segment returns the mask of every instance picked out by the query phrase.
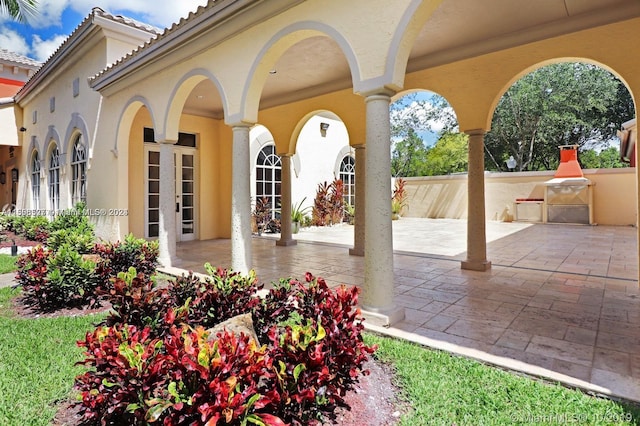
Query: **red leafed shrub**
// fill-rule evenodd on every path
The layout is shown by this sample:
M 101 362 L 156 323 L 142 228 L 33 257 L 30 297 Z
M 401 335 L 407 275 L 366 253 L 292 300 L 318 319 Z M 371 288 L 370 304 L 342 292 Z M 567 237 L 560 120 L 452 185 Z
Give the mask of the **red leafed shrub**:
M 24 287 L 22 288 L 39 286 L 47 275 L 47 260 L 51 259 L 54 253 L 54 252 L 47 249 L 42 246 L 38 245 L 18 257 L 16 264 L 17 268 L 16 281 Z
M 245 276 L 208 266 L 210 276 L 203 281 L 191 274 L 177 279 L 166 289 L 155 288 L 152 281 L 132 269 L 114 279 L 108 295 L 115 311 L 104 321 L 110 328 L 101 328 L 79 343 L 86 351 L 88 372 L 77 378 L 76 386 L 82 393 L 82 411 L 87 424 L 95 424 L 106 415 L 109 421 L 102 424 L 137 424 L 161 422 L 166 425 L 191 424 L 229 424 L 302 425 L 317 424 L 323 418 L 330 418 L 337 406 L 345 406 L 344 396 L 358 380 L 367 357 L 374 349 L 365 345 L 361 336 L 363 326 L 357 305 L 357 288 L 340 287 L 333 292 L 324 281 L 307 273 L 305 282 L 283 280 L 262 300 L 255 295 L 260 288 L 253 274 Z M 258 348 L 257 343 L 243 335 L 236 337 L 224 332 L 211 341 L 204 329 L 238 314 L 251 312 L 259 339 L 265 346 Z
M 293 424 L 306 424 L 322 415 L 331 416 L 336 407 L 344 405 L 344 397 L 357 381 L 360 374 L 369 374 L 361 369 L 368 356 L 376 349 L 365 345 L 360 334 L 364 328 L 357 304 L 357 288 L 348 289 L 343 285 L 333 292 L 322 278 L 315 278 L 307 272 L 305 284 L 293 279 L 283 280 L 271 290 L 263 302 L 254 312 L 254 323 L 260 340 L 269 342 L 274 365 L 278 366 L 281 399 L 291 402 L 282 408 L 282 418 Z
M 229 333 L 221 333 L 213 341 L 204 329 L 173 328 L 163 340 L 152 339 L 148 328 L 141 331 L 132 326 L 110 328 L 101 328 L 87 335 L 84 342 L 78 342 L 79 346 L 84 347 L 87 358 L 81 363 L 91 369 L 77 378 L 75 386 L 81 395 L 80 411 L 86 423 L 142 425 L 155 422 L 167 425 L 243 425 L 248 423 L 278 426 L 284 424 L 276 415 L 268 413 L 280 404 L 279 394 L 268 389 L 268 384 L 275 375 L 266 347 L 258 348 L 255 341 L 244 335 L 236 336 Z
M 120 272 L 116 278 L 112 278 L 108 290 L 100 290 L 104 298 L 110 302 L 112 309 L 103 324 L 108 326 L 123 325 L 135 326 L 139 328 L 149 327 L 153 337 L 159 337 L 165 334 L 175 321 L 176 311 L 180 311 L 179 316 L 184 310 L 175 309 L 167 290 L 156 288 L 153 280 L 141 273 L 137 273 L 134 268 L 130 268 L 128 272 Z
M 159 251 L 157 241 L 153 241 L 149 242 L 143 239 L 136 239 L 131 233 L 125 237 L 124 241 L 101 243 L 96 243 L 93 248 L 92 253 L 100 256 L 100 260 L 97 265 L 96 271 L 104 283 L 106 283 L 120 272 L 126 272 L 131 267 L 135 268 L 138 273 L 142 273 L 145 277 L 149 277 L 155 273 L 158 264 L 157 259 Z
M 204 266 L 209 276 L 199 281 L 196 277 L 191 276 L 179 278 L 169 284 L 168 293 L 175 296 L 174 304 L 181 307 L 190 298 L 188 318 L 189 324 L 201 326 L 208 328 L 235 316 L 252 311 L 260 302 L 257 292 L 264 286 L 258 284 L 257 278 L 254 272 L 250 271 L 248 275 L 244 276 L 240 273 L 220 268 L 214 268 L 208 263 Z

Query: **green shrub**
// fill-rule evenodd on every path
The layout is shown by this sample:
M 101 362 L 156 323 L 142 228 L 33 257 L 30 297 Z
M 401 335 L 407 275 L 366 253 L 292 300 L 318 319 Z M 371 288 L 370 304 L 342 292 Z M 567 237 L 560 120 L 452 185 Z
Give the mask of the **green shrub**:
M 96 290 L 99 283 L 99 278 L 95 272 L 95 262 L 83 259 L 82 255 L 67 245 L 63 245 L 56 251 L 51 250 L 38 246 L 18 258 L 18 266 L 17 281 L 22 285 L 25 301 L 43 311 L 52 311 L 64 308 L 92 305 L 97 302 Z
M 96 243 L 91 252 L 98 255 L 102 258 L 98 261 L 97 272 L 101 276 L 104 283 L 108 283 L 110 278 L 116 277 L 121 272 L 127 272 L 130 268 L 134 268 L 138 273 L 142 273 L 146 277 L 151 277 L 155 272 L 158 265 L 157 259 L 159 252 L 158 242 L 135 238 L 132 234 L 128 234 L 123 241 L 100 243 Z
M 64 245 L 68 246 L 79 253 L 83 254 L 87 254 L 92 252 L 95 237 L 92 230 L 79 228 L 80 229 L 75 229 L 61 229 L 51 232 L 47 240 L 47 246 L 52 250 L 56 251 Z

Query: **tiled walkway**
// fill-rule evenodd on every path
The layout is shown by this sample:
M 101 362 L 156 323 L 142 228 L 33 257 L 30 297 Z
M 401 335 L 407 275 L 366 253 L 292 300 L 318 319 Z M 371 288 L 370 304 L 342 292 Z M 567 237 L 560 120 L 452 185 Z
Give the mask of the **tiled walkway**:
M 513 369 L 593 390 L 599 393 L 640 401 L 640 293 L 637 280 L 636 228 L 628 227 L 552 225 L 489 222 L 487 230 L 488 257 L 494 264 L 489 272 L 462 271 L 459 262 L 465 257 L 466 222 L 453 220 L 402 219 L 394 223 L 394 257 L 396 302 L 406 308 L 406 319 L 390 328 L 375 330 Z M 278 247 L 271 238 L 253 238 L 254 266 L 260 279 L 267 283 L 285 276 L 302 277 L 306 270 L 323 277 L 331 284 L 363 285 L 363 258 L 347 255 L 353 240 L 353 229 L 349 225 L 326 229 L 304 230 L 295 237 L 302 241 L 296 246 Z M 230 240 L 182 242 L 178 246 L 181 268 L 202 271 L 204 262 L 223 267 L 230 265 Z

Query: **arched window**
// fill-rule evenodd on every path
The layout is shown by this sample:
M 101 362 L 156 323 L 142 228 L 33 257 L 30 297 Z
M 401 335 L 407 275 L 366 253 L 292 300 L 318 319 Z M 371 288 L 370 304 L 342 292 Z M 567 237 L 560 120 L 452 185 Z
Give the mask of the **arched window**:
M 355 160 L 352 156 L 348 155 L 342 159 L 340 167 L 340 174 L 339 178 L 343 181 L 344 185 L 344 191 L 343 195 L 344 203 L 353 206 L 355 205 Z
M 32 209 L 37 210 L 40 208 L 40 164 L 38 151 L 34 151 L 32 156 L 31 165 L 31 176 L 32 198 Z
M 48 168 L 49 176 L 49 191 L 50 209 L 55 212 L 59 211 L 60 203 L 60 157 L 57 145 L 54 145 L 50 152 Z
M 73 206 L 74 205 L 79 202 L 86 202 L 86 170 L 87 162 L 86 149 L 84 144 L 82 141 L 82 136 L 78 134 L 73 145 L 71 168 L 72 173 L 71 186 L 71 193 Z
M 256 198 L 259 199 L 264 197 L 267 198 L 271 210 L 272 218 L 276 218 L 276 209 L 280 209 L 281 183 L 281 158 L 275 154 L 275 146 L 269 145 L 263 148 L 258 155 L 256 169 Z

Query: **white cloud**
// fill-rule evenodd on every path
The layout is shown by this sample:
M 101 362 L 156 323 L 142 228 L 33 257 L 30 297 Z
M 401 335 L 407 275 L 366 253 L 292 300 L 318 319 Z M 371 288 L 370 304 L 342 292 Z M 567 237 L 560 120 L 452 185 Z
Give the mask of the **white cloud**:
M 26 56 L 29 56 L 30 50 L 28 45 L 25 39 L 19 34 L 15 31 L 5 27 L 0 24 L 0 47 L 7 50 Z
M 66 35 L 55 35 L 54 37 L 44 40 L 41 39 L 39 35 L 34 35 L 32 41 L 32 56 L 37 60 L 43 62 L 47 60 L 58 48 L 68 36 Z
M 111 13 L 127 16 L 133 13 L 139 15 L 141 21 L 160 27 L 167 27 L 185 17 L 191 12 L 196 10 L 199 6 L 207 4 L 207 0 L 157 0 L 153 1 L 145 0 L 69 0 L 68 5 L 75 11 L 83 15 L 88 15 L 93 7 L 99 7 Z M 49 2 L 56 2 L 56 0 L 46 0 Z
M 62 12 L 68 7 L 69 3 L 67 0 L 39 0 L 38 2 L 36 15 L 28 18 L 29 25 L 36 29 L 41 28 L 58 27 L 62 27 Z M 88 9 L 87 14 L 89 13 L 90 9 Z

